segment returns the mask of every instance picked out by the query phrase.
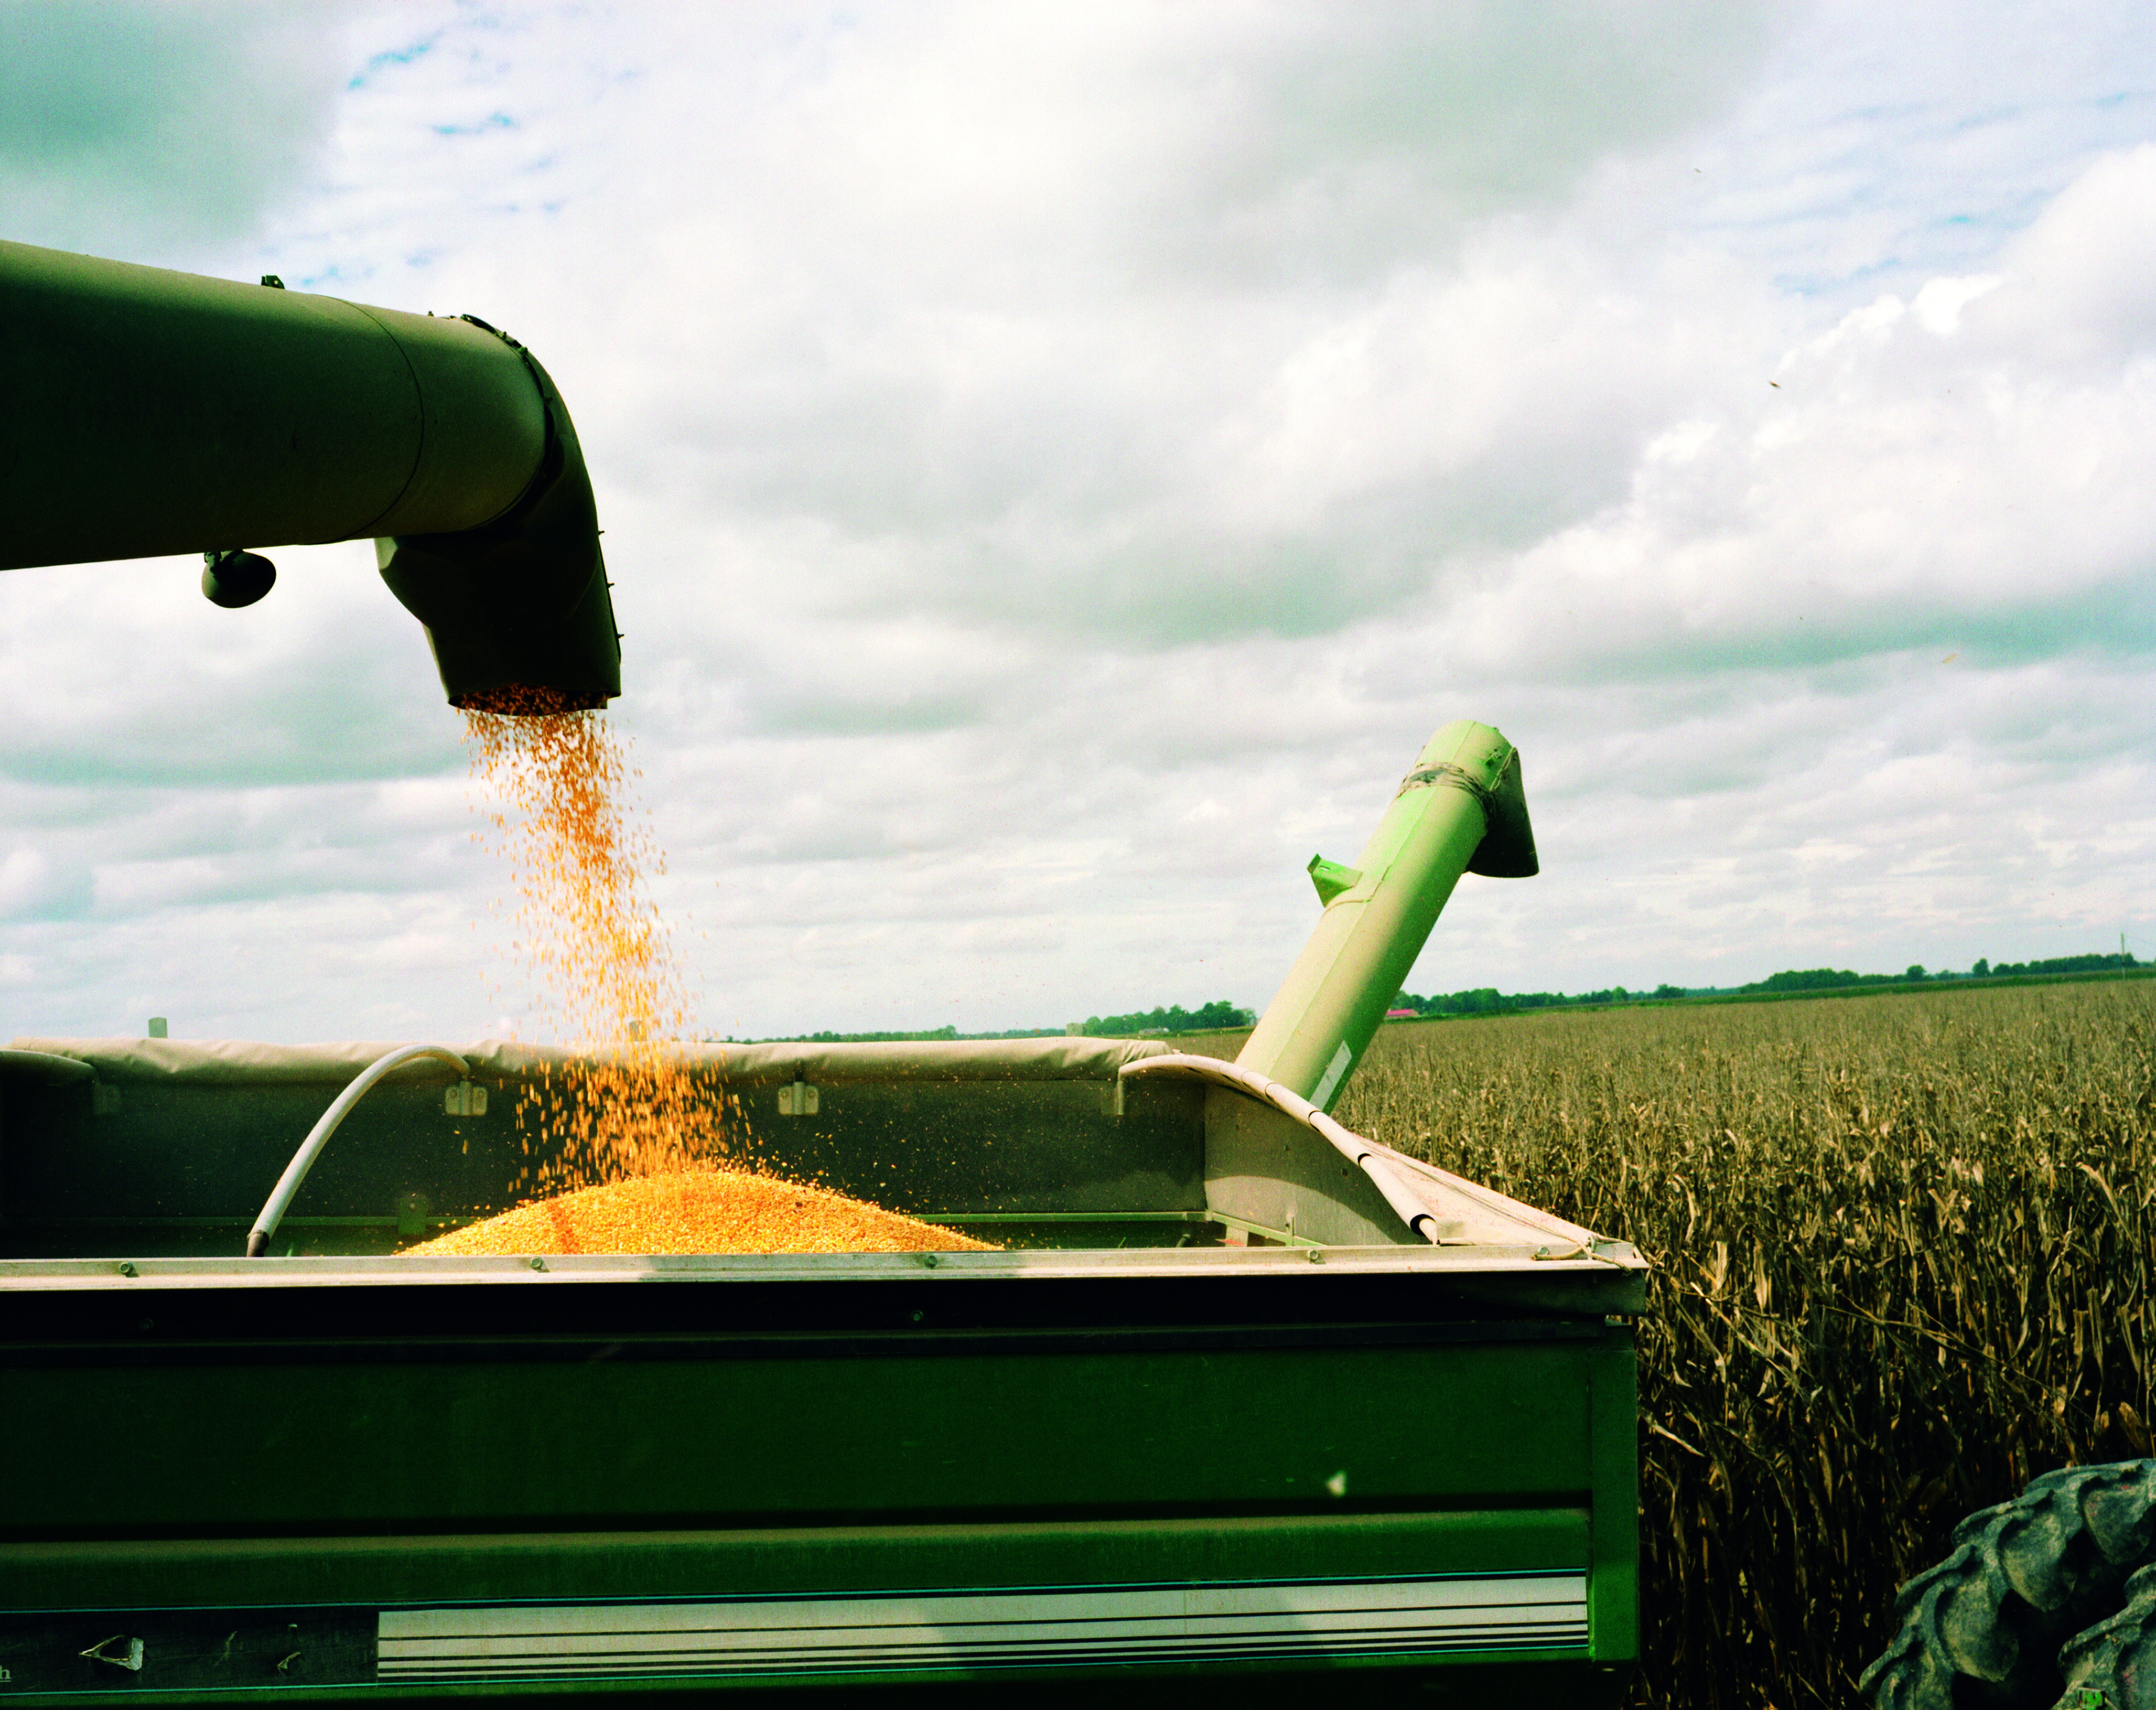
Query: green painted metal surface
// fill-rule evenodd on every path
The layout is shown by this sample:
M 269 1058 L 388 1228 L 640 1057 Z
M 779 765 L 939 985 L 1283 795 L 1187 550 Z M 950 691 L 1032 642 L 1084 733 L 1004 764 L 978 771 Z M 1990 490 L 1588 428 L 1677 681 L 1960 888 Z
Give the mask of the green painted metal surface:
M 1024 1605 L 1092 1588 L 1510 1583 L 1519 1576 L 1584 1575 L 1586 1625 L 1574 1642 L 1539 1648 L 1419 1650 L 1117 1665 L 1127 1683 L 1280 1682 L 1324 1669 L 1523 1682 L 1535 1671 L 1599 1692 L 1635 1650 L 1630 1333 L 1622 1323 L 1505 1314 L 1458 1296 L 1439 1275 L 1339 1276 L 1041 1281 L 932 1278 L 846 1288 L 810 1283 L 498 1287 L 479 1292 L 372 1286 L 175 1287 L 12 1294 L 0 1342 L 0 1404 L 15 1463 L 49 1475 L 0 1488 L 0 1651 L 50 1686 L 58 1636 L 146 1635 L 167 1671 L 203 1667 L 217 1630 L 256 1634 L 238 1653 L 255 1690 L 317 1695 L 337 1685 L 264 1678 L 270 1640 L 362 1661 L 383 1612 L 429 1606 L 664 1605 L 670 1600 L 983 1595 Z M 1023 1658 L 1006 1667 L 848 1673 L 850 1691 L 928 1680 L 990 1697 L 1033 1676 Z M 721 1670 L 672 1677 L 675 1689 L 769 1690 L 771 1681 Z M 435 1682 L 433 1695 L 534 1689 Z M 97 1685 L 103 1664 L 84 1670 L 52 1702 Z
M 92 1251 L 208 1255 L 241 1252 L 246 1228 L 299 1142 L 354 1072 L 342 1053 L 281 1050 L 260 1064 L 233 1066 L 221 1047 L 182 1041 L 44 1041 L 83 1056 L 27 1052 L 20 1071 L 0 1071 L 0 1131 L 11 1126 L 35 1143 L 0 1149 L 0 1257 L 55 1256 Z M 817 1065 L 828 1079 L 815 1116 L 782 1117 L 779 1079 L 738 1079 L 719 1052 L 711 1052 L 710 1084 L 726 1086 L 750 1125 L 750 1157 L 762 1168 L 824 1184 L 906 1213 L 1009 1217 L 1022 1225 L 1034 1215 L 1203 1211 L 1202 1092 L 1190 1086 L 1138 1085 L 1126 1093 L 1114 1071 L 1132 1048 L 1091 1041 L 1091 1079 L 998 1077 L 860 1080 Z M 426 1234 L 516 1202 L 532 1137 L 515 1117 L 538 1071 L 469 1046 L 490 1102 L 481 1117 L 445 1112 L 446 1071 L 403 1070 L 373 1089 L 354 1109 L 301 1188 L 276 1252 L 389 1252 L 398 1245 L 400 1209 L 414 1209 Z
M 923 1587 L 1195 1582 L 1418 1574 L 1440 1560 L 1462 1574 L 1530 1571 L 1587 1559 L 1590 1517 L 1584 1507 L 1424 1512 L 743 1528 L 740 1529 L 368 1535 L 15 1546 L 0 1555 L 0 1594 L 9 1607 L 93 1608 L 110 1601 L 118 1582 L 141 1606 L 240 1606 L 263 1602 L 265 1588 L 295 1605 L 696 1598 L 724 1591 L 779 1595 Z
M 275 1649 L 311 1647 L 321 1615 L 393 1605 L 493 1600 L 507 1604 L 709 1596 L 716 1586 L 777 1594 L 921 1588 L 1195 1584 L 1424 1574 L 1439 1560 L 1464 1574 L 1508 1574 L 1579 1559 L 1590 1546 L 1583 1509 L 1426 1513 L 762 1530 L 742 1533 L 436 1536 L 208 1543 L 108 1552 L 95 1547 L 18 1555 L 21 1578 L 35 1574 L 60 1608 L 91 1608 L 120 1575 L 173 1606 L 244 1609 L 266 1584 L 282 1586 L 287 1617 Z M 1578 1656 L 1534 1651 L 1508 1656 L 1494 1675 L 1466 1656 L 1436 1662 L 1386 1656 L 1344 1658 L 1316 1669 L 1306 1658 L 1255 1671 L 1249 1664 L 929 1673 L 935 1691 L 987 1702 L 1015 1691 L 1167 1692 L 1182 1701 L 1209 1691 L 1279 1690 L 1299 1676 L 1331 1696 L 1353 1695 L 1358 1682 L 1391 1696 L 1408 1688 L 1425 1702 L 1451 1677 L 1459 1689 L 1528 1688 L 1538 1677 L 1605 1696 L 1622 1676 Z M 922 1683 L 924 1676 L 871 1672 L 845 1682 L 854 1696 Z M 247 1685 L 275 1672 L 264 1651 Z M 699 1682 L 753 1694 L 757 1682 Z M 789 1682 L 786 1698 L 816 1685 L 814 1677 Z M 629 1682 L 590 1682 L 583 1690 L 619 1690 Z M 465 1687 L 460 1692 L 497 1695 L 519 1689 Z M 317 1695 L 284 1682 L 291 1697 Z
M 292 1145 L 372 1050 L 39 1040 L 0 1063 L 0 1251 L 136 1256 L 0 1259 L 0 1404 L 13 1463 L 40 1473 L 0 1486 L 0 1656 L 28 1702 L 98 1703 L 138 1641 L 145 1661 L 124 1692 L 377 1698 L 724 1692 L 731 1702 L 928 1690 L 979 1702 L 1101 1692 L 1378 1691 L 1466 1704 L 1496 1689 L 1606 1699 L 1636 1650 L 1635 1434 L 1629 1318 L 1640 1304 L 1637 1260 L 1572 1251 L 1579 1232 L 1518 1205 L 1450 1207 L 1479 1245 L 1418 1243 L 1378 1197 L 1331 1233 L 1320 1202 L 1364 1182 L 1351 1162 L 1286 1111 L 1223 1087 L 1132 1075 L 1157 1050 L 1095 1041 L 995 1058 L 971 1049 L 745 1060 L 738 1087 L 765 1163 L 970 1222 L 1009 1253 L 526 1260 L 239 1259 L 239 1234 Z M 481 1046 L 490 1116 L 446 1112 L 440 1074 L 388 1080 L 356 1108 L 294 1209 L 295 1244 L 382 1250 L 495 1194 L 520 1148 L 511 1112 L 531 1062 Z M 716 1631 L 646 1678 L 611 1651 L 561 1677 L 405 1677 L 412 1625 L 541 1627 L 550 1646 L 644 1646 L 672 1620 Z M 1100 1617 L 1133 1606 L 1249 1609 L 1229 1638 L 1175 1640 L 1185 1617 Z M 886 1666 L 844 1641 L 856 1609 L 905 1610 Z M 774 1675 L 743 1636 L 801 1621 L 800 1655 Z M 948 1609 L 988 1610 L 964 1630 L 1021 1636 L 949 1656 Z M 811 1070 L 824 1079 L 814 1114 L 781 1113 Z M 425 1217 L 382 1199 L 438 1194 Z M 1055 1647 L 1073 1626 L 1119 1636 Z
M 0 243 L 0 360 L 8 377 L 4 568 L 471 529 L 501 517 L 530 486 L 545 454 L 548 424 L 540 394 L 513 351 L 481 328 L 454 318 L 413 316 L 331 298 Z
M 592 496 L 572 424 L 549 377 L 521 346 L 480 324 L 0 242 L 0 368 L 8 384 L 0 421 L 0 569 L 372 538 L 391 589 L 427 625 L 447 693 L 458 704 L 483 704 L 516 687 L 546 691 L 564 704 L 597 706 L 619 692 L 619 658 Z
M 1337 1348 L 1316 1354 L 1235 1347 L 1035 1355 L 1005 1343 L 992 1358 L 851 1347 L 836 1358 L 637 1359 L 586 1348 L 575 1361 L 520 1361 L 499 1348 L 431 1361 L 312 1363 L 304 1347 L 283 1347 L 274 1361 L 10 1369 L 0 1388 L 17 1465 L 74 1469 L 77 1476 L 23 1481 L 0 1499 L 0 1525 L 18 1535 L 95 1537 L 117 1526 L 142 1533 L 547 1525 L 606 1515 L 616 1524 L 820 1521 L 869 1513 L 963 1517 L 1019 1512 L 1116 1514 L 1326 1503 L 1326 1481 L 1343 1471 L 1356 1502 L 1398 1506 L 1588 1490 L 1589 1369 L 1573 1349 Z M 1247 1404 L 1247 1398 L 1290 1395 L 1322 1384 L 1322 1410 Z
M 1353 867 L 1315 857 L 1310 870 L 1326 910 L 1319 926 L 1235 1060 L 1330 1111 L 1397 994 L 1463 871 L 1526 877 L 1537 870 L 1515 749 L 1492 727 L 1458 720 L 1430 737 Z

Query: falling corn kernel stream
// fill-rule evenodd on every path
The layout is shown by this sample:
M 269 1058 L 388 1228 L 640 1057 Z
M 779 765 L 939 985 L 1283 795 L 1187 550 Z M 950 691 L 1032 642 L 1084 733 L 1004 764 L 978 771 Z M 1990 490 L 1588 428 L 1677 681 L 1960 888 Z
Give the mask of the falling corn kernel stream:
M 513 891 L 515 945 L 542 1027 L 572 1054 L 527 1093 L 516 1113 L 531 1161 L 520 1189 L 544 1194 L 650 1174 L 727 1153 L 721 1091 L 681 1069 L 675 1045 L 688 1032 L 689 1007 L 667 932 L 646 887 L 665 865 L 644 821 L 629 809 L 633 776 L 624 743 L 603 711 L 535 708 L 528 697 L 465 712 L 473 777 L 491 799 L 485 840 L 507 860 Z
M 528 1162 L 515 1190 L 531 1202 L 407 1251 L 427 1255 L 905 1250 L 981 1247 L 983 1244 L 825 1190 L 758 1175 L 747 1168 L 738 1112 L 716 1078 L 684 1068 L 679 1045 L 690 1036 L 689 1004 L 668 933 L 647 887 L 665 862 L 645 821 L 630 809 L 635 773 L 604 711 L 552 708 L 529 691 L 512 691 L 465 713 L 473 778 L 489 799 L 482 840 L 508 862 L 515 943 L 542 1026 L 569 1051 L 523 1095 L 515 1113 Z

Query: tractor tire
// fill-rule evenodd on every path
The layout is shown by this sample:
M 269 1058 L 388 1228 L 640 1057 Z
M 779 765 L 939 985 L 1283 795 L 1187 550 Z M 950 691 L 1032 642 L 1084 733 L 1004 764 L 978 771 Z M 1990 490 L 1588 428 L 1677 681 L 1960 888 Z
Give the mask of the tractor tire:
M 2053 1710 L 2066 1685 L 2060 1661 L 2061 1646 L 2123 1610 L 2129 1575 L 2156 1559 L 2156 1459 L 2061 1470 L 2033 1479 L 2020 1497 L 1970 1515 L 1954 1529 L 1950 1555 L 1901 1588 L 1894 1602 L 1898 1630 L 1886 1651 L 1864 1671 L 1858 1689 L 1872 1710 Z
M 2126 1605 L 2121 1611 L 2067 1641 L 2058 1660 L 2067 1687 L 2056 1710 L 2082 1710 L 2099 1705 L 2104 1710 L 2156 1710 L 2156 1564 L 2139 1569 L 2125 1584 Z

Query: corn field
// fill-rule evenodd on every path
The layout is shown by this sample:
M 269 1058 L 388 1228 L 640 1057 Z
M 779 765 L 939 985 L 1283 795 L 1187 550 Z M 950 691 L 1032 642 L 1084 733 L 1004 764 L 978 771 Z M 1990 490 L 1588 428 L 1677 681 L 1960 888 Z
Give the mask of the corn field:
M 1578 1012 L 1386 1028 L 1336 1112 L 1350 1127 L 1640 1247 L 1656 1266 L 1640 1333 L 1645 1656 L 1636 1702 L 1693 1710 L 1853 1704 L 1856 1675 L 1887 1643 L 1894 1588 L 1943 1555 L 1953 1523 L 2051 1467 L 2151 1454 L 2151 1281 L 2156 1265 L 2156 983 L 2121 982 L 1758 1004 Z

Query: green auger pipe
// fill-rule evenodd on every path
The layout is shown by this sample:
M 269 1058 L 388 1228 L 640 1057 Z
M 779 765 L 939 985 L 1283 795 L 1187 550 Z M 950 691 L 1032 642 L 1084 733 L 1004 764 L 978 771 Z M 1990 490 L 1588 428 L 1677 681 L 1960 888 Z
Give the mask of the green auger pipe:
M 600 706 L 619 692 L 619 652 L 589 482 L 570 419 L 546 372 L 520 344 L 472 318 L 417 316 L 285 289 L 273 276 L 251 285 L 0 241 L 0 569 L 201 552 L 204 593 L 222 606 L 249 604 L 269 591 L 275 570 L 252 548 L 372 537 L 390 589 L 427 627 L 445 690 L 454 704 L 510 710 Z
M 1530 877 L 1539 870 L 1516 750 L 1494 727 L 1460 720 L 1441 728 L 1428 741 L 1353 868 L 1314 856 L 1308 869 L 1326 909 L 1319 925 L 1236 1060 L 1239 1065 L 1282 1083 L 1329 1112 L 1399 990 L 1463 870 L 1494 877 Z

